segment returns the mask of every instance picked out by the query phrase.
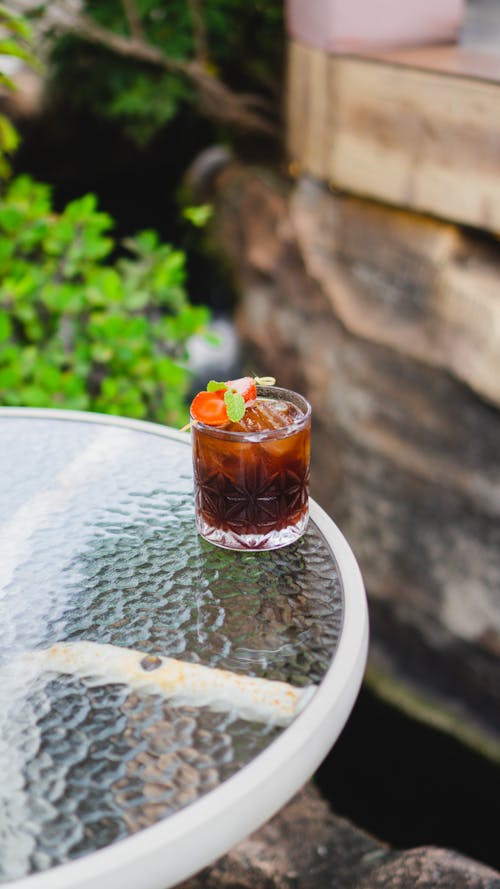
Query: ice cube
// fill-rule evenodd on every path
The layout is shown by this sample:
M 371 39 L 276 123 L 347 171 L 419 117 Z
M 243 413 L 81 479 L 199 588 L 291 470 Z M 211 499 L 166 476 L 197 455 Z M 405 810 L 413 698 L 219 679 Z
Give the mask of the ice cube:
M 300 417 L 300 413 L 299 409 L 289 402 L 270 399 L 258 398 L 252 405 L 247 408 L 241 421 L 237 424 L 231 426 L 232 430 L 252 432 L 282 428 L 294 422 Z

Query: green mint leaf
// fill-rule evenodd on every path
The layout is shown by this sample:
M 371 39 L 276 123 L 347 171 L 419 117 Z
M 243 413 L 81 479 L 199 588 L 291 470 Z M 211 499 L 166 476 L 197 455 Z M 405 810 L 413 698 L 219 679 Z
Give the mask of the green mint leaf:
M 231 422 L 239 422 L 242 418 L 245 412 L 245 402 L 242 395 L 227 389 L 224 395 L 224 400 L 228 417 Z
M 223 390 L 227 389 L 227 385 L 223 382 L 219 382 L 212 380 L 210 380 L 206 388 L 207 391 L 211 392 Z

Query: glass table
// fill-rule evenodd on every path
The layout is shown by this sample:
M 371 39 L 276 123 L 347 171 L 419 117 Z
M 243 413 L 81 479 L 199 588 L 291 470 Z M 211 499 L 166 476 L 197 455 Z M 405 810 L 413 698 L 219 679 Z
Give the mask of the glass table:
M 310 525 L 303 539 L 284 549 L 259 553 L 238 553 L 217 548 L 199 538 L 194 525 L 190 436 L 156 424 L 75 412 L 0 407 L 0 883 L 16 889 L 83 889 L 87 887 L 166 889 L 210 863 L 273 815 L 309 778 L 338 737 L 355 702 L 365 667 L 368 639 L 367 607 L 361 576 L 349 546 L 331 519 L 312 501 Z

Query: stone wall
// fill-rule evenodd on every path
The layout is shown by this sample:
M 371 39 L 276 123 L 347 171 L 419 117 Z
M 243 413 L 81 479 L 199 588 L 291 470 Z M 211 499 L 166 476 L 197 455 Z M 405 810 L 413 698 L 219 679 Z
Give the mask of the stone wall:
M 314 411 L 312 494 L 343 530 L 359 561 L 368 591 L 372 634 L 368 679 L 381 692 L 419 715 L 445 727 L 499 760 L 500 754 L 500 250 L 498 243 L 467 232 L 457 226 L 332 192 L 311 178 L 294 181 L 230 163 L 215 174 L 212 183 L 216 208 L 213 238 L 234 271 L 240 298 L 237 322 L 244 346 L 246 370 L 275 375 L 280 383 L 299 389 L 310 398 Z
M 216 863 L 180 885 L 177 889 L 401 889 L 415 886 L 425 889 L 500 889 L 500 873 L 454 851 L 438 847 L 424 846 L 402 851 L 392 849 L 332 812 L 313 786 L 307 785 L 298 795 L 261 829 L 237 845 Z

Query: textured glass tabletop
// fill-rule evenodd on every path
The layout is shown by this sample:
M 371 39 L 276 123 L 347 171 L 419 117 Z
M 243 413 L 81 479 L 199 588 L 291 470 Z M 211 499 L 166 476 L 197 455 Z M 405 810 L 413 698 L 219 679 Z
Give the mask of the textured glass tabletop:
M 228 695 L 227 706 L 172 699 L 153 688 L 138 688 L 119 676 L 93 675 L 90 669 L 60 670 L 49 661 L 33 670 L 31 652 L 45 653 L 60 642 L 76 652 L 81 641 L 142 652 L 144 672 L 153 671 L 160 656 L 303 687 L 320 682 L 334 657 L 342 629 L 344 605 L 342 585 L 334 554 L 314 520 L 302 540 L 284 549 L 265 553 L 236 553 L 216 548 L 199 538 L 194 527 L 190 440 L 149 424 L 121 424 L 110 418 L 96 423 L 70 417 L 0 415 L 0 822 L 0 883 L 10 881 L 83 856 L 169 816 L 207 794 L 256 757 L 286 729 L 271 718 L 239 712 Z

